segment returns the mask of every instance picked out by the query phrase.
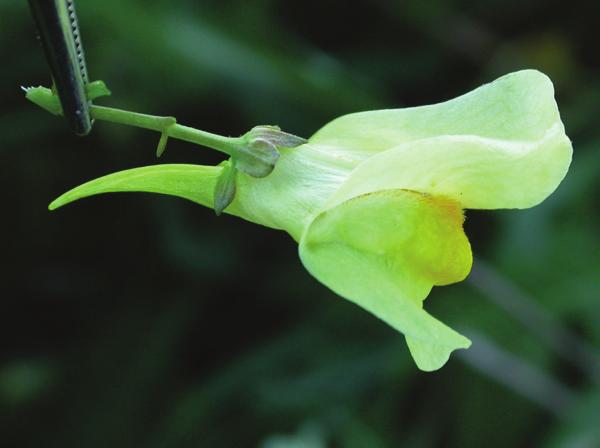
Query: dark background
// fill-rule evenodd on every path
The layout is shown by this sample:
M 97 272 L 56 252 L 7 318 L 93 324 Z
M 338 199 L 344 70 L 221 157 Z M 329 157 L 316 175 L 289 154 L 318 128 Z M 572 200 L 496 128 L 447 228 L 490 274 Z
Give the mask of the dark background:
M 301 267 L 295 243 L 286 235 L 170 197 L 130 194 L 94 197 L 51 213 L 46 204 L 70 187 L 110 172 L 154 163 L 155 133 L 98 122 L 89 138 L 71 136 L 64 122 L 25 101 L 19 85 L 49 85 L 49 76 L 25 1 L 0 0 L 0 193 L 1 197 L 0 344 L 0 447 L 252 447 L 273 448 L 374 447 L 600 447 L 600 125 L 600 77 L 597 46 L 600 32 L 592 1 L 476 0 L 318 2 L 264 1 L 79 1 L 78 10 L 91 78 L 106 80 L 114 95 L 100 103 L 150 113 L 176 116 L 179 122 L 226 135 L 238 135 L 258 124 L 278 124 L 288 131 L 307 137 L 333 117 L 360 110 L 419 105 L 449 99 L 515 69 L 538 68 L 553 78 L 563 119 L 576 151 L 571 169 L 559 190 L 540 206 L 526 211 L 468 212 L 466 229 L 478 258 L 469 281 L 434 290 L 426 304 L 434 315 L 473 338 L 473 349 L 455 354 L 444 368 L 432 374 L 416 370 L 400 334 L 320 285 Z M 161 162 L 218 163 L 216 152 L 172 140 Z

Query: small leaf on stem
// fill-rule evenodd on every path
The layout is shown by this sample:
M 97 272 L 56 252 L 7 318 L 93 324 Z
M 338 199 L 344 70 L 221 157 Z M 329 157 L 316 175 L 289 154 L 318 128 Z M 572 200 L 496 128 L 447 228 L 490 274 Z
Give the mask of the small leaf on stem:
M 107 87 L 103 80 L 98 80 L 89 83 L 85 85 L 86 96 L 90 101 L 103 96 L 111 96 L 111 91 Z
M 159 140 L 156 151 L 156 158 L 160 158 L 163 153 L 164 153 L 168 139 L 168 133 L 165 131 L 163 131 Z

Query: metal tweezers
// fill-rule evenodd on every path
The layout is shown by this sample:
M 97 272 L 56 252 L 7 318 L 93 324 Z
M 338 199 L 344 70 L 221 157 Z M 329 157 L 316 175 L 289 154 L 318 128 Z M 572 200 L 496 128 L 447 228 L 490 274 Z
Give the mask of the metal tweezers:
M 61 103 L 63 114 L 73 132 L 78 135 L 87 135 L 92 129 L 92 120 L 90 114 L 90 108 L 91 102 L 87 99 L 85 86 L 88 82 L 88 77 L 84 54 L 80 36 L 77 18 L 75 11 L 74 0 L 28 0 L 52 75 L 55 88 Z

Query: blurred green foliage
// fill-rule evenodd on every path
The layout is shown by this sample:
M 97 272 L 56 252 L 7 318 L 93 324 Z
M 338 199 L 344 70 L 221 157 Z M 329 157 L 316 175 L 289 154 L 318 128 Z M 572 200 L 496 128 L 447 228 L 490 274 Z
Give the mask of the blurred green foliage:
M 46 210 L 49 201 L 70 187 L 112 171 L 152 163 L 157 136 L 152 133 L 99 123 L 88 138 L 70 136 L 64 123 L 24 101 L 19 85 L 49 85 L 49 76 L 25 2 L 0 0 L 0 135 L 3 255 L 0 287 L 2 351 L 0 355 L 0 446 L 5 447 L 375 447 L 600 447 L 600 137 L 600 75 L 595 42 L 600 38 L 593 2 L 470 0 L 318 2 L 120 0 L 77 4 L 91 77 L 106 80 L 114 94 L 105 104 L 151 113 L 175 115 L 178 121 L 226 135 L 239 135 L 258 123 L 277 124 L 293 134 L 307 136 L 335 116 L 360 110 L 417 105 L 445 100 L 510 71 L 527 67 L 543 70 L 555 81 L 559 106 L 576 152 L 571 171 L 557 192 L 539 207 L 527 211 L 469 212 L 466 226 L 479 262 L 467 283 L 436 289 L 427 302 L 432 313 L 473 338 L 474 345 L 433 375 L 417 371 L 400 335 L 320 285 L 303 270 L 289 237 L 174 199 L 136 194 L 94 198 L 51 214 Z M 216 163 L 219 156 L 182 142 L 171 142 L 161 162 Z

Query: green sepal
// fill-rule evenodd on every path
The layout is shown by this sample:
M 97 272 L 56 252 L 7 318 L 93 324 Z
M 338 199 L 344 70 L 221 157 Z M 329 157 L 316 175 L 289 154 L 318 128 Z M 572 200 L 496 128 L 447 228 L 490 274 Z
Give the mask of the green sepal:
M 308 142 L 307 140 L 301 137 L 282 131 L 280 127 L 275 125 L 259 125 L 251 129 L 245 136 L 250 139 L 258 138 L 265 139 L 277 147 L 286 148 L 294 148 Z
M 235 160 L 231 159 L 221 164 L 222 170 L 217 181 L 214 191 L 214 209 L 217 216 L 218 216 L 234 201 L 236 190 L 236 184 L 237 172 Z
M 237 160 L 237 168 L 242 172 L 250 176 L 257 178 L 265 177 L 272 172 L 280 155 L 275 145 L 267 140 L 261 138 L 251 139 L 248 143 L 236 147 L 232 152 L 232 156 Z
M 233 150 L 231 155 L 235 158 L 239 171 L 256 178 L 260 178 L 265 177 L 272 172 L 280 156 L 279 148 L 294 148 L 306 143 L 306 139 L 282 131 L 278 126 L 268 125 L 261 125 L 253 128 L 241 137 L 242 144 L 238 146 Z

